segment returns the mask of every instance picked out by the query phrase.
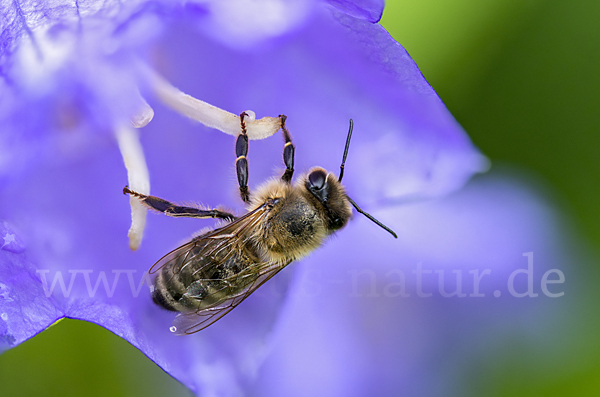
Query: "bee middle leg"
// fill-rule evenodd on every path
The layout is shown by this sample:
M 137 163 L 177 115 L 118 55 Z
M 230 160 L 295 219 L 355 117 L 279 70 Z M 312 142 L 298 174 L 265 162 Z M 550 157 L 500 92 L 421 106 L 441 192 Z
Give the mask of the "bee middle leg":
M 208 218 L 215 218 L 229 220 L 235 219 L 235 215 L 215 209 L 208 210 L 204 210 L 192 207 L 179 206 L 168 201 L 154 196 L 145 195 L 131 190 L 126 186 L 123 190 L 123 194 L 129 194 L 139 199 L 143 204 L 152 209 L 163 213 L 168 216 L 177 217 Z
M 289 184 L 291 181 L 294 171 L 294 157 L 295 147 L 292 142 L 290 133 L 285 124 L 287 117 L 284 115 L 280 115 L 281 123 L 281 128 L 283 132 L 284 136 L 285 142 L 283 153 L 283 159 L 286 166 L 284 173 L 281 178 L 281 180 Z
M 240 116 L 241 132 L 238 136 L 236 142 L 236 170 L 238 179 L 240 195 L 243 201 L 247 204 L 250 200 L 250 193 L 247 185 L 248 177 L 248 163 L 246 158 L 248 150 L 248 138 L 246 130 L 245 118 L 247 115 L 244 111 Z

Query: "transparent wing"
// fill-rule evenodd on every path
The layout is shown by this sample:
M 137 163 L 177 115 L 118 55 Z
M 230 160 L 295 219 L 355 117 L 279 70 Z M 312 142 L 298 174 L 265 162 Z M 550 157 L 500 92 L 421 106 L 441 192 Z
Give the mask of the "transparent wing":
M 223 263 L 244 247 L 251 232 L 263 219 L 269 212 L 267 205 L 263 205 L 222 227 L 209 232 L 195 238 L 165 255 L 150 268 L 149 273 L 154 274 L 164 268 L 163 272 L 175 276 L 188 266 L 193 266 L 194 273 L 203 271 L 203 269 L 218 263 Z M 225 292 L 228 286 L 243 281 L 244 287 L 235 293 L 218 300 L 214 305 L 207 306 L 198 310 L 179 314 L 174 320 L 172 330 L 175 334 L 182 335 L 195 333 L 209 326 L 231 311 L 258 288 L 290 263 L 256 262 L 230 278 L 221 280 L 222 289 L 213 292 L 217 294 Z
M 174 320 L 171 331 L 178 335 L 187 335 L 195 333 L 204 329 L 220 319 L 236 307 L 262 285 L 290 263 L 275 263 L 269 262 L 267 263 L 261 263 L 248 268 L 244 271 L 235 277 L 246 277 L 250 278 L 249 285 L 241 291 L 216 305 L 193 312 L 179 314 Z
M 263 205 L 228 224 L 197 237 L 168 253 L 160 259 L 150 268 L 149 273 L 154 274 L 168 264 L 172 264 L 171 270 L 173 274 L 178 274 L 186 266 L 193 262 L 198 257 L 207 258 L 204 262 L 208 263 L 210 259 L 215 260 L 219 259 L 223 260 L 233 255 L 235 245 L 243 244 L 248 234 L 262 219 L 268 213 L 267 205 Z

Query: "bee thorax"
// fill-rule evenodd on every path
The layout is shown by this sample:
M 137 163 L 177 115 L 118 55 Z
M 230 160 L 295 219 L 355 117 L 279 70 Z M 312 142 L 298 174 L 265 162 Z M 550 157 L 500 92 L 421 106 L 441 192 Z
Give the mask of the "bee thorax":
M 317 209 L 302 196 L 297 194 L 287 196 L 285 201 L 280 203 L 279 208 L 274 208 L 267 221 L 262 224 L 255 238 L 258 246 L 264 249 L 267 257 L 272 260 L 283 261 L 289 261 L 297 259 L 306 255 L 321 245 L 327 234 L 323 221 Z

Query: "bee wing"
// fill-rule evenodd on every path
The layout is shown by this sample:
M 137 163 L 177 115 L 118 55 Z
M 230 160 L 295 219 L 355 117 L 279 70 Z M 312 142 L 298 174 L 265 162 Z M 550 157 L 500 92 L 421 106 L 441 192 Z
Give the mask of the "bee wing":
M 180 270 L 184 263 L 188 261 L 188 257 L 193 250 L 199 244 L 195 239 L 173 250 L 165 255 L 154 264 L 149 270 L 149 274 L 154 274 L 167 264 L 173 261 L 177 261 L 178 264 L 173 267 L 176 267 Z
M 149 273 L 154 274 L 167 264 L 174 262 L 172 269 L 172 273 L 177 274 L 197 256 L 207 257 L 214 257 L 226 250 L 226 255 L 220 259 L 226 259 L 233 254 L 232 245 L 241 243 L 247 234 L 262 218 L 268 212 L 267 205 L 262 205 L 254 210 L 236 219 L 228 224 L 197 237 L 168 253 L 160 259 L 150 268 Z
M 238 252 L 245 243 L 251 232 L 269 212 L 268 206 L 265 204 L 224 226 L 204 234 L 195 238 L 165 255 L 151 267 L 149 273 L 154 274 L 167 265 L 170 272 L 174 275 L 180 273 L 188 264 L 197 267 L 200 262 L 203 266 L 193 271 L 200 271 L 206 266 L 225 261 Z M 271 262 L 256 262 L 231 278 L 232 282 L 241 278 L 246 278 L 246 286 L 234 295 L 228 297 L 211 306 L 194 311 L 179 314 L 174 320 L 171 330 L 176 334 L 182 335 L 195 333 L 209 326 L 231 311 L 258 288 L 282 269 L 289 263 Z M 228 285 L 227 280 L 223 281 L 223 289 Z
M 262 285 L 291 262 L 283 263 L 264 262 L 251 266 L 235 277 L 252 277 L 253 279 L 247 287 L 238 293 L 212 307 L 206 308 L 193 312 L 179 314 L 174 320 L 171 331 L 178 335 L 187 335 L 195 333 L 204 329 L 220 319 L 236 307 Z

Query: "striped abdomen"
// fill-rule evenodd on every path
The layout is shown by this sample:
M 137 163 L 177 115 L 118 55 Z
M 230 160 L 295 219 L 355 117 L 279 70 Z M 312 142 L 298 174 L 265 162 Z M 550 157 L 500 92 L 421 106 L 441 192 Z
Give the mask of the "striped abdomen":
M 248 245 L 233 253 L 223 251 L 220 255 L 210 256 L 203 254 L 206 250 L 205 244 L 197 244 L 185 254 L 178 256 L 163 266 L 154 282 L 154 289 L 152 295 L 154 302 L 168 310 L 180 312 L 190 312 L 216 306 L 245 289 L 255 279 L 252 277 L 237 277 L 242 271 L 246 275 L 249 268 L 259 262 L 258 256 L 253 247 Z

